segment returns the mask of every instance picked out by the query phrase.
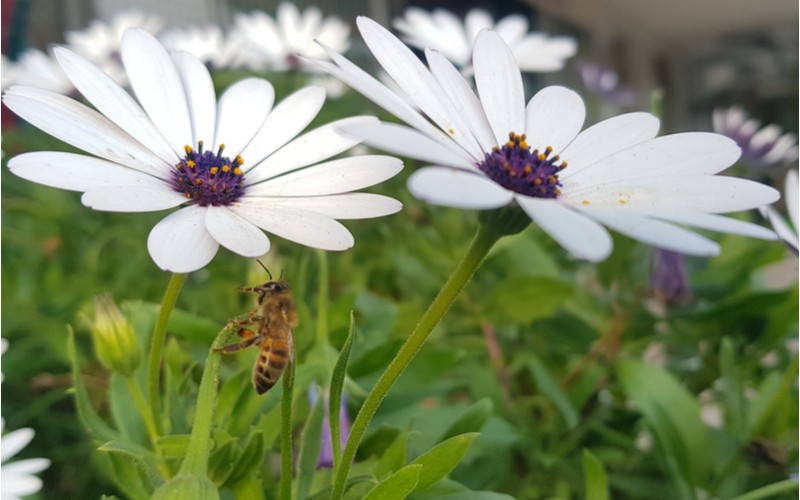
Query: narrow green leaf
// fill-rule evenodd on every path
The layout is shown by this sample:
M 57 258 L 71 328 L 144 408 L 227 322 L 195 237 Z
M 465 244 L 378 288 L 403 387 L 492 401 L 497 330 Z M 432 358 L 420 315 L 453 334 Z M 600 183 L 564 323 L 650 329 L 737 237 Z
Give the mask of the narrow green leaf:
M 281 417 L 280 429 L 281 443 L 280 441 L 281 455 L 281 470 L 279 484 L 280 500 L 290 500 L 292 491 L 293 465 L 292 424 L 293 402 L 293 395 L 295 379 L 295 372 L 296 364 L 294 351 L 290 355 L 290 361 L 282 377 L 283 381 L 282 385 L 283 391 L 281 395 L 280 413 Z
M 297 498 L 303 499 L 309 496 L 318 458 L 320 453 L 321 445 L 321 435 L 324 413 L 325 399 L 323 396 L 321 388 L 317 387 L 317 399 L 311 410 L 302 432 L 298 460 L 297 485 Z
M 723 383 L 723 396 L 725 400 L 726 408 L 726 414 L 729 421 L 730 427 L 736 437 L 743 441 L 746 440 L 746 414 L 741 377 L 736 362 L 734 346 L 729 338 L 724 338 L 721 343 L 720 352 L 720 369 Z
M 132 500 L 146 500 L 150 499 L 155 489 L 152 484 L 149 484 L 139 465 L 133 460 L 131 456 L 123 453 L 109 452 L 107 455 L 111 464 L 115 478 L 115 483 L 124 492 L 124 496 Z
M 465 491 L 437 497 L 437 500 L 515 500 L 514 497 L 505 494 L 489 491 Z
M 224 484 L 235 469 L 233 467 L 238 455 L 236 440 L 230 440 L 221 445 L 218 444 L 216 448 L 211 452 L 208 461 L 208 477 L 218 485 Z
M 602 463 L 587 449 L 583 449 L 583 466 L 585 490 L 585 500 L 609 500 L 609 495 L 607 478 Z
M 419 481 L 414 491 L 421 491 L 443 478 L 457 466 L 468 450 L 472 442 L 480 433 L 466 433 L 449 439 L 440 443 L 415 459 L 411 464 L 419 464 L 424 466 L 420 474 Z
M 551 400 L 560 412 L 569 428 L 575 427 L 580 421 L 578 413 L 566 395 L 561 389 L 542 362 L 536 356 L 531 356 L 527 363 L 532 374 L 540 391 Z
M 126 461 L 137 469 L 138 471 L 131 470 L 120 462 L 115 464 L 115 469 L 125 476 L 135 484 L 134 488 L 145 492 L 149 495 L 163 482 L 156 469 L 155 463 L 157 459 L 153 453 L 148 451 L 146 454 L 142 454 L 140 447 L 123 442 L 113 441 L 108 441 L 99 447 L 98 451 L 108 452 L 110 456 L 114 455 Z
M 484 398 L 469 406 L 465 412 L 454 422 L 450 426 L 444 433 L 439 441 L 443 441 L 452 437 L 469 432 L 479 432 L 492 413 L 493 404 L 490 398 Z
M 775 411 L 778 406 L 790 400 L 790 394 L 797 378 L 798 370 L 798 356 L 795 355 L 790 365 L 782 375 L 775 373 L 769 374 L 759 386 L 756 397 L 750 404 L 748 415 L 748 439 L 757 436 L 768 423 L 775 417 L 784 415 L 784 413 Z
M 263 431 L 255 431 L 250 436 L 246 446 L 236 461 L 231 474 L 227 479 L 225 485 L 230 486 L 236 485 L 239 482 L 244 482 L 247 477 L 255 476 L 256 471 L 258 471 L 263 462 L 263 457 L 266 447 L 265 437 Z
M 416 488 L 423 468 L 422 464 L 410 464 L 394 473 L 383 480 L 366 493 L 362 500 L 403 500 Z
M 793 493 L 792 496 L 796 498 L 799 485 L 797 479 L 787 479 L 758 488 L 747 493 L 736 497 L 732 500 L 759 500 L 767 498 L 773 498 L 784 493 Z
M 329 401 L 329 419 L 332 442 L 334 471 L 338 464 L 341 451 L 340 428 L 340 409 L 347 367 L 354 339 L 355 325 L 352 309 L 350 312 L 350 323 L 348 335 L 333 370 L 331 379 Z
M 188 434 L 172 434 L 174 435 L 164 436 L 159 438 L 156 445 L 161 456 L 173 458 L 181 458 L 185 456 L 187 451 L 190 435 Z
M 407 448 L 409 437 L 413 434 L 417 434 L 417 431 L 406 431 L 399 434 L 385 450 L 380 456 L 377 466 L 375 468 L 376 477 L 380 479 L 387 475 L 400 469 L 408 462 L 407 452 Z

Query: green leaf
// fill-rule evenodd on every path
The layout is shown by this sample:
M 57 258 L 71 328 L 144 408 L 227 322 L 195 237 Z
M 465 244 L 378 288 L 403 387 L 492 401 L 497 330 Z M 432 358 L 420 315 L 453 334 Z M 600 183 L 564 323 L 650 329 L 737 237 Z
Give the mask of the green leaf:
M 221 445 L 218 445 L 210 454 L 208 461 L 208 477 L 218 485 L 224 484 L 227 480 L 230 474 L 234 472 L 234 461 L 236 460 L 238 453 L 236 444 L 236 440 L 230 440 Z
M 795 354 L 790 365 L 782 375 L 773 372 L 767 375 L 758 388 L 756 397 L 751 401 L 747 416 L 749 435 L 750 438 L 760 435 L 773 419 L 786 416 L 786 412 L 777 411 L 778 407 L 791 399 L 790 395 L 797 378 L 798 370 L 798 358 Z
M 368 492 L 363 498 L 363 500 L 403 500 L 416 488 L 423 468 L 422 464 L 410 464 L 389 476 L 380 482 Z
M 486 310 L 491 312 L 495 321 L 505 323 L 511 322 L 522 323 L 528 323 L 536 319 L 549 317 L 569 296 L 572 290 L 572 286 L 550 278 L 523 276 L 517 276 L 503 281 L 490 293 L 486 305 Z
M 743 441 L 747 439 L 745 402 L 744 400 L 742 383 L 740 373 L 736 363 L 735 351 L 733 344 L 729 338 L 724 338 L 721 343 L 720 350 L 720 369 L 723 382 L 723 395 L 726 406 L 726 414 L 729 421 L 730 427 L 736 437 Z
M 443 441 L 452 437 L 469 432 L 479 432 L 487 420 L 492 415 L 493 404 L 490 398 L 484 398 L 469 406 L 465 412 L 454 422 L 450 426 L 444 433 L 439 441 Z
M 235 488 L 238 482 L 243 482 L 251 476 L 255 476 L 262 464 L 266 445 L 264 433 L 260 431 L 256 431 L 251 434 L 247 444 L 234 465 L 233 470 L 223 486 L 231 486 Z
M 575 427 L 579 422 L 579 416 L 577 411 L 542 362 L 535 355 L 530 355 L 527 361 L 528 366 L 539 390 L 552 401 L 563 417 L 569 428 Z
M 338 465 L 341 450 L 340 427 L 340 410 L 344 385 L 348 363 L 354 340 L 355 323 L 352 309 L 350 315 L 350 323 L 348 335 L 337 360 L 332 373 L 330 386 L 329 405 L 329 418 L 333 455 L 334 468 Z
M 489 491 L 466 491 L 462 492 L 450 494 L 438 497 L 438 500 L 514 500 L 514 497 L 505 494 Z
M 325 399 L 323 396 L 321 388 L 316 387 L 318 398 L 312 408 L 303 430 L 301 438 L 299 455 L 298 459 L 297 486 L 297 498 L 302 499 L 308 497 L 310 492 L 318 458 L 320 453 L 321 445 L 321 435 L 325 404 Z
M 128 454 L 109 451 L 108 456 L 114 473 L 115 483 L 124 493 L 126 498 L 134 500 L 146 500 L 150 499 L 155 489 L 142 472 L 141 467 Z
M 418 484 L 414 491 L 418 491 L 423 490 L 443 478 L 458 465 L 479 433 L 466 433 L 446 440 L 437 445 L 415 459 L 411 464 L 418 464 L 423 465 L 423 469 L 420 475 Z
M 708 430 L 700 417 L 699 405 L 670 373 L 655 365 L 646 364 L 638 360 L 626 359 L 616 363 L 619 379 L 653 431 L 669 473 L 674 485 L 685 498 L 695 498 L 694 485 L 702 483 L 707 475 L 712 461 L 710 455 L 712 450 Z
M 407 447 L 410 436 L 417 433 L 414 431 L 406 431 L 399 434 L 391 444 L 382 454 L 375 469 L 376 478 L 382 478 L 388 474 L 398 470 L 404 466 L 408 462 L 407 451 Z
M 781 494 L 786 493 L 796 497 L 799 485 L 797 479 L 787 479 L 758 488 L 747 493 L 736 497 L 732 500 L 759 500 L 767 498 L 773 498 Z
M 608 483 L 607 478 L 602 463 L 587 449 L 583 449 L 583 466 L 585 490 L 585 500 L 609 500 Z
M 190 435 L 188 434 L 174 434 L 167 436 L 163 436 L 159 438 L 156 444 L 160 455 L 171 458 L 181 458 L 185 456 L 187 451 Z
M 116 473 L 120 476 L 117 485 L 132 488 L 127 492 L 135 491 L 137 495 L 144 493 L 147 499 L 163 481 L 156 470 L 155 464 L 157 457 L 151 452 L 141 453 L 142 448 L 125 442 L 109 441 L 102 445 L 97 449 L 109 454 Z

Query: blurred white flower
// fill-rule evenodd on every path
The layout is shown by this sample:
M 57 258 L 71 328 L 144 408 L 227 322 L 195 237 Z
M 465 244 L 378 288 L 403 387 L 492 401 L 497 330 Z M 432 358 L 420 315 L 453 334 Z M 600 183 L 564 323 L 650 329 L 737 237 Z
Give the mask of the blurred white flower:
M 82 30 L 67 31 L 64 36 L 70 48 L 98 66 L 118 83 L 123 85 L 127 83 L 125 71 L 121 65 L 120 57 L 122 38 L 127 29 L 135 27 L 142 29 L 152 34 L 157 33 L 163 26 L 162 18 L 139 11 L 132 10 L 119 13 L 107 23 L 97 19 L 90 22 L 89 26 Z
M 0 499 L 5 500 L 16 500 L 35 493 L 41 490 L 42 481 L 34 475 L 44 470 L 50 465 L 50 460 L 43 458 L 34 458 L 15 461 L 10 461 L 13 457 L 29 444 L 36 433 L 31 428 L 22 428 L 3 435 L 0 439 Z M 0 425 L 0 431 L 5 432 L 5 423 L 3 418 Z
M 285 71 L 292 70 L 313 70 L 314 68 L 304 63 L 298 58 L 298 54 L 310 57 L 321 57 L 325 53 L 315 42 L 315 39 L 340 52 L 345 52 L 349 47 L 350 26 L 334 16 L 324 18 L 320 9 L 315 6 L 309 7 L 301 13 L 293 3 L 284 2 L 279 5 L 274 19 L 264 12 L 256 11 L 246 14 L 236 14 L 231 38 L 235 40 L 242 53 L 245 64 L 255 70 Z
M 65 94 L 74 91 L 74 87 L 53 57 L 37 49 L 29 49 L 22 53 L 17 61 L 10 61 L 3 55 L 2 78 L 2 91 L 13 85 L 26 85 Z
M 244 257 L 263 256 L 271 246 L 263 230 L 304 245 L 329 250 L 348 250 L 354 243 L 351 233 L 336 219 L 357 219 L 384 216 L 401 210 L 400 202 L 382 195 L 350 192 L 376 184 L 398 173 L 403 166 L 399 159 L 386 156 L 355 156 L 325 161 L 361 142 L 338 131 L 348 123 L 378 124 L 374 117 L 353 117 L 333 122 L 296 137 L 316 117 L 326 97 L 323 88 L 307 86 L 286 98 L 273 109 L 274 89 L 265 79 L 248 78 L 229 87 L 217 102 L 209 71 L 199 60 L 183 51 L 170 56 L 153 36 L 140 29 L 130 29 L 123 38 L 121 57 L 138 102 L 93 64 L 65 47 L 54 48 L 54 55 L 79 91 L 96 110 L 61 95 L 28 87 L 13 86 L 4 94 L 4 103 L 18 115 L 53 136 L 95 156 L 58 152 L 33 152 L 11 158 L 7 167 L 20 177 L 54 187 L 83 192 L 82 203 L 96 210 L 123 212 L 160 211 L 185 205 L 159 222 L 150 233 L 147 246 L 154 261 L 162 269 L 182 274 L 202 268 L 216 255 L 220 244 Z
M 715 109 L 712 116 L 714 131 L 733 139 L 742 150 L 741 162 L 752 168 L 762 168 L 791 163 L 798 159 L 797 137 L 791 133 L 782 134 L 781 128 L 773 124 L 760 128 L 760 122 L 748 118 L 747 113 L 739 106 L 734 106 L 727 109 Z
M 562 69 L 566 60 L 577 52 L 577 42 L 569 37 L 552 37 L 540 32 L 528 32 L 529 24 L 528 19 L 519 14 L 511 14 L 495 22 L 491 15 L 483 9 L 472 9 L 466 15 L 463 21 L 450 11 L 439 9 L 429 12 L 417 7 L 411 7 L 405 10 L 404 17 L 394 19 L 394 27 L 400 32 L 407 43 L 421 49 L 436 49 L 468 75 L 472 73 L 471 64 L 473 45 L 478 34 L 483 29 L 493 29 L 509 46 L 520 69 L 526 72 L 550 72 Z
M 612 250 L 612 240 L 605 226 L 652 246 L 694 255 L 718 255 L 719 244 L 681 225 L 774 240 L 775 234 L 766 228 L 716 214 L 750 209 L 778 199 L 779 192 L 760 183 L 716 174 L 736 162 L 740 151 L 732 140 L 712 133 L 687 133 L 656 137 L 660 121 L 648 113 L 629 113 L 605 120 L 581 132 L 586 111 L 582 99 L 574 92 L 562 87 L 547 87 L 535 95 L 526 106 L 521 75 L 511 51 L 496 32 L 484 29 L 476 40 L 473 61 L 479 98 L 455 67 L 439 51 L 426 50 L 428 69 L 406 46 L 384 28 L 368 18 L 360 17 L 357 23 L 362 36 L 378 62 L 422 112 L 418 112 L 395 93 L 342 56 L 329 49 L 330 62 L 316 61 L 320 66 L 411 126 L 387 123 L 346 126 L 342 129 L 364 138 L 367 145 L 434 164 L 412 173 L 407 186 L 417 198 L 436 204 L 458 208 L 488 210 L 514 204 L 522 208 L 532 220 L 575 257 L 597 262 L 606 258 Z
M 171 51 L 185 51 L 200 60 L 212 70 L 217 69 L 231 68 L 241 65 L 242 57 L 236 43 L 226 36 L 221 28 L 215 25 L 180 28 L 172 28 L 161 33 L 158 37 L 164 47 Z
M 771 206 L 765 206 L 761 208 L 761 212 L 769 221 L 779 237 L 797 253 L 799 248 L 798 235 L 798 225 L 800 217 L 800 209 L 798 201 L 798 170 L 792 169 L 787 172 L 785 183 L 785 194 L 784 199 L 791 225 Z

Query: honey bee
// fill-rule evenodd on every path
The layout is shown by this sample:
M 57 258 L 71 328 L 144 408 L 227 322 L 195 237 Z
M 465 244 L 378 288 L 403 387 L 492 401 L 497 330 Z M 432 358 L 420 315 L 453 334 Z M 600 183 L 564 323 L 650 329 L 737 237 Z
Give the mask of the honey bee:
M 288 363 L 293 362 L 293 330 L 298 324 L 297 308 L 288 282 L 281 278 L 274 280 L 268 269 L 259 261 L 258 262 L 269 274 L 269 280 L 259 286 L 238 288 L 239 291 L 258 293 L 257 308 L 249 311 L 244 319 L 229 321 L 228 327 L 239 327 L 237 334 L 244 340 L 239 343 L 225 346 L 216 350 L 225 354 L 229 354 L 257 344 L 261 347 L 253 369 L 252 381 L 257 394 L 263 394 L 272 388 L 281 376 Z M 243 326 L 255 325 L 254 331 Z

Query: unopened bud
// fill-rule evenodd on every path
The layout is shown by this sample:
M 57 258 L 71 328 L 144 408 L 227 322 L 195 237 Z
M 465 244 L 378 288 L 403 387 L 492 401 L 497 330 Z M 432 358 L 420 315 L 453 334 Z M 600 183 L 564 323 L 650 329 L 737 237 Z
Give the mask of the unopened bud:
M 106 294 L 95 297 L 95 319 L 91 326 L 92 334 L 97 355 L 103 365 L 110 370 L 129 376 L 133 373 L 140 364 L 142 359 L 142 353 L 133 327 L 114 302 L 110 295 Z

